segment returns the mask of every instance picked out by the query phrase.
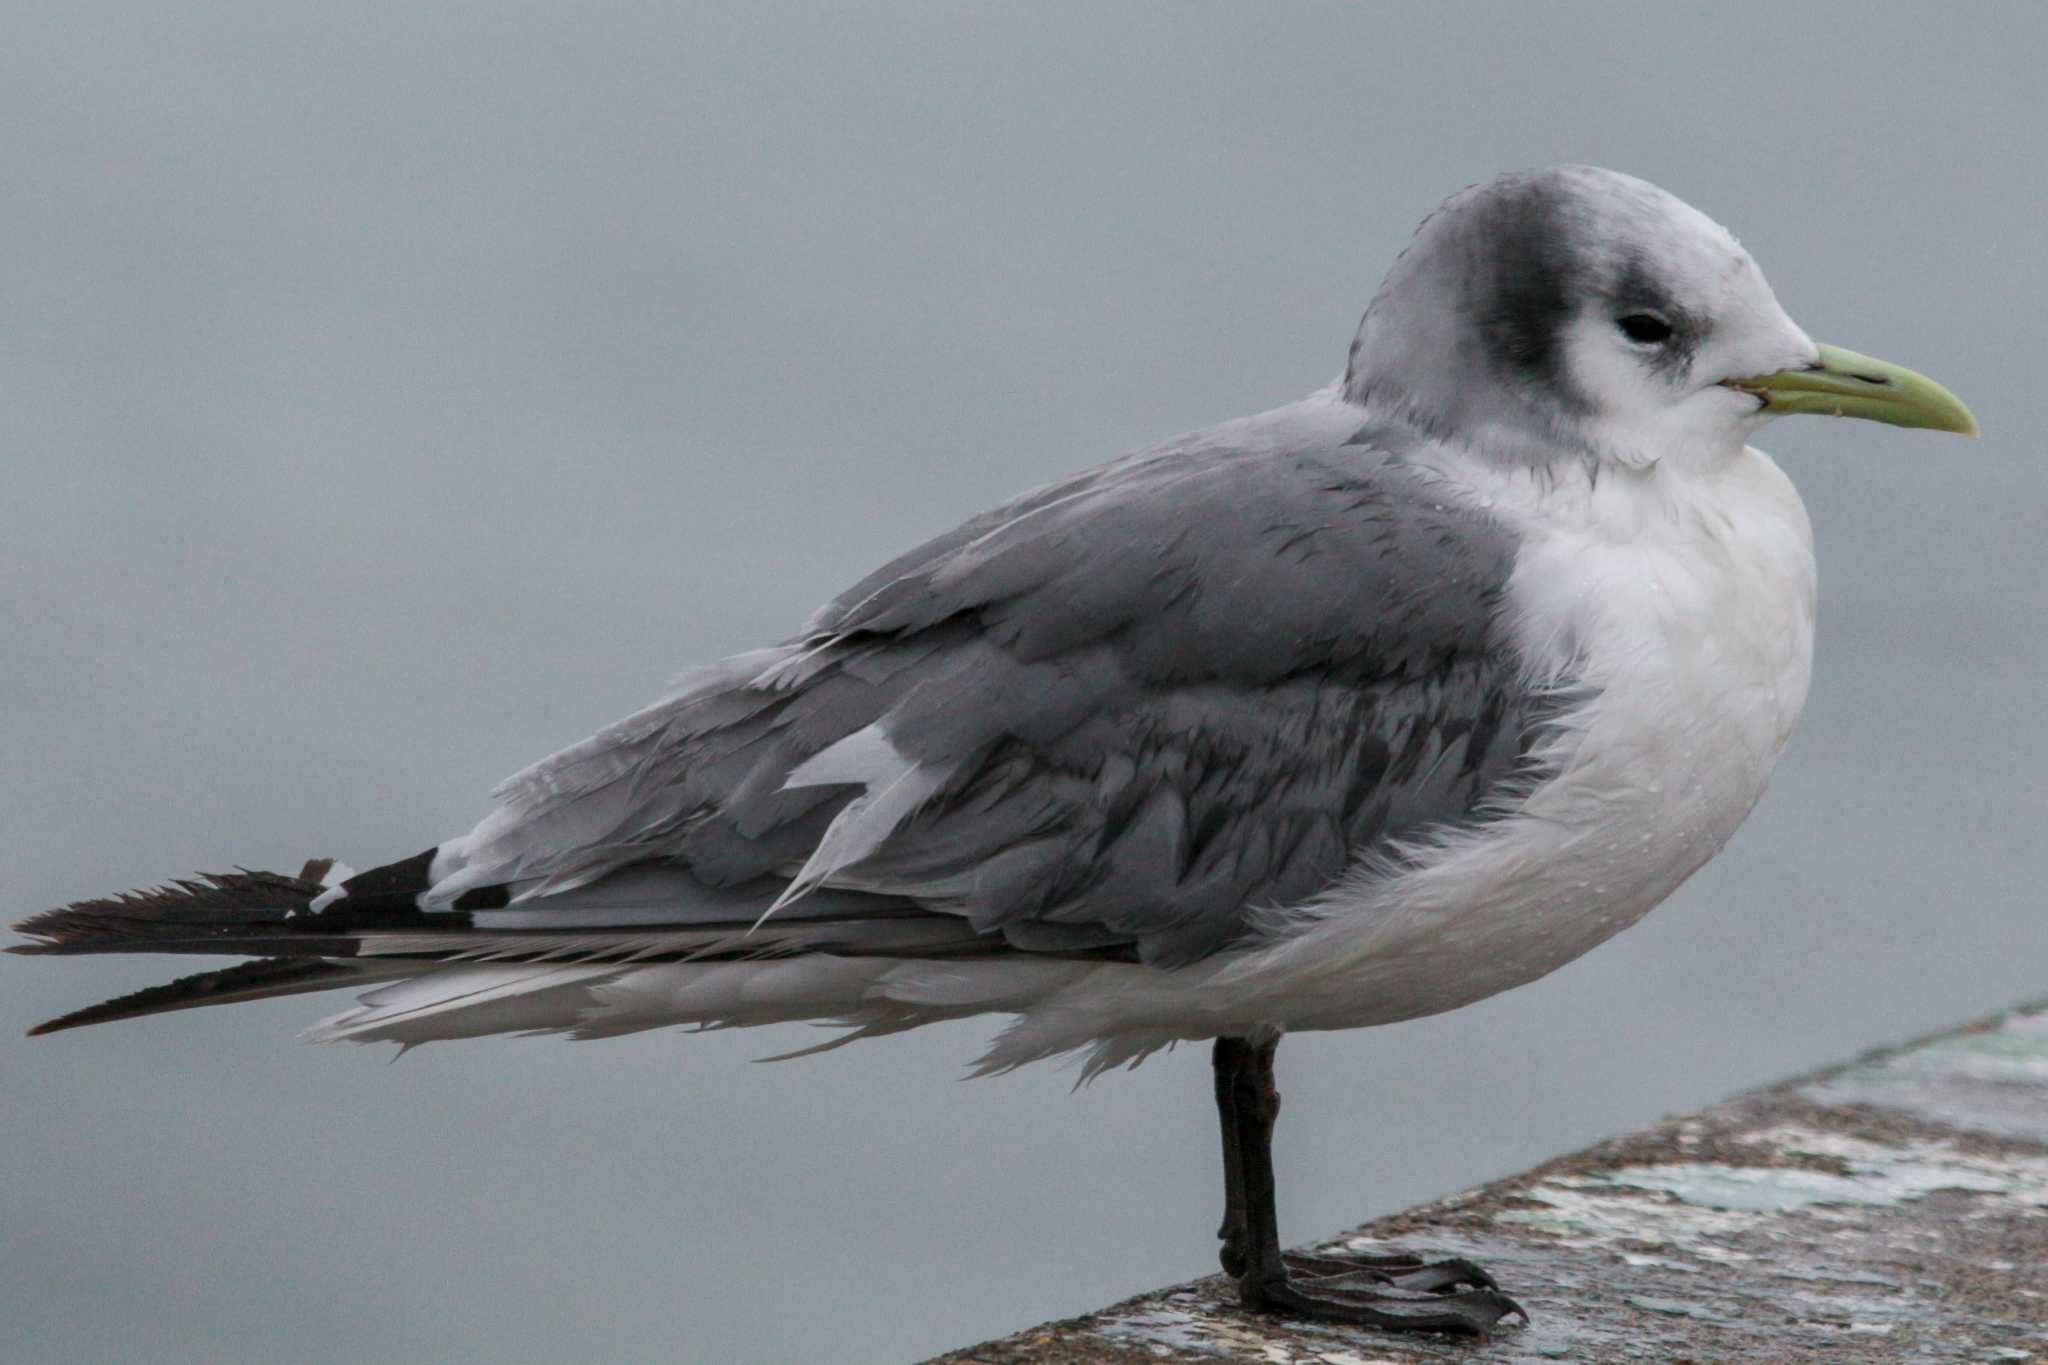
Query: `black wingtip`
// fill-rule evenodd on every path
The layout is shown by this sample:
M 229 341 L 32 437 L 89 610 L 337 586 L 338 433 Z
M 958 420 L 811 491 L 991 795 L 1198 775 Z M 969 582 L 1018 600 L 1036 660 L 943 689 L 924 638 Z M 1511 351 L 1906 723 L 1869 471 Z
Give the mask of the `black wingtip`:
M 208 873 L 114 896 L 84 900 L 28 917 L 11 926 L 14 932 L 39 942 L 9 945 L 9 951 L 30 954 L 110 951 L 116 943 L 131 951 L 149 950 L 155 940 L 199 938 L 224 928 L 276 923 L 301 910 L 323 889 L 317 880 L 241 868 L 231 873 Z
M 29 1028 L 25 1036 L 38 1037 L 90 1025 L 203 1006 L 247 1001 L 336 988 L 361 980 L 366 973 L 361 967 L 323 959 L 267 958 L 186 976 L 74 1011 Z

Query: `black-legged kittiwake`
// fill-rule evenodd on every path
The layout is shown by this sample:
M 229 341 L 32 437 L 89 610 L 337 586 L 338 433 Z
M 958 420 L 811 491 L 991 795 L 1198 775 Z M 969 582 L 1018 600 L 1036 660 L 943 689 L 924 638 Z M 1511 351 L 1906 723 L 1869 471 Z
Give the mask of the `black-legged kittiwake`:
M 1485 1331 L 1516 1307 L 1477 1266 L 1400 1257 L 1290 1263 L 1277 1238 L 1270 1153 L 1274 1050 L 1284 1032 L 1384 1024 L 1442 1012 L 1537 979 L 1631 925 L 1722 848 L 1757 800 L 1806 700 L 1814 643 L 1815 569 L 1809 522 L 1790 480 L 1748 440 L 1779 413 L 1819 412 L 1968 433 L 1975 424 L 1960 402 L 1921 375 L 1810 340 L 1730 233 L 1670 194 L 1621 173 L 1571 166 L 1502 177 L 1456 195 L 1425 222 L 1365 312 L 1341 379 L 1295 403 L 1180 437 L 1024 494 L 869 574 L 784 643 L 697 669 L 661 701 L 506 780 L 482 823 L 415 856 L 349 876 L 318 860 L 296 876 L 239 872 L 67 907 L 24 921 L 22 953 L 187 952 L 259 959 L 80 1011 L 45 1029 L 330 987 L 369 987 L 311 1036 L 410 1043 L 515 1030 L 602 1036 L 673 1024 L 840 1023 L 839 1042 L 985 1012 L 1011 1017 L 977 1067 L 987 1073 L 1078 1050 L 1087 1076 L 1182 1040 L 1212 1040 L 1227 1174 L 1223 1261 L 1252 1309 L 1403 1328 Z

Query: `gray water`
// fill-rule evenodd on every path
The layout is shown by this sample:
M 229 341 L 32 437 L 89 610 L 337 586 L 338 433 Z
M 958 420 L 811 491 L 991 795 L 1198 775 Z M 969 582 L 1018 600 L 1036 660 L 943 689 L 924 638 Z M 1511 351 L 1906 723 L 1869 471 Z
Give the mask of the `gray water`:
M 1825 576 L 1820 666 L 1807 718 L 1763 806 L 1724 856 L 1632 933 L 1535 986 L 1443 1018 L 1376 1032 L 1298 1037 L 1283 1048 L 1282 1219 L 1303 1239 L 1861 1048 L 2048 992 L 2042 909 L 2044 366 L 2042 7 L 1715 6 L 1697 17 L 1564 7 L 1108 6 L 687 10 L 223 8 L 172 18 L 73 6 L 11 12 L 0 54 L 0 643 L 0 905 L 10 916 L 196 869 L 401 857 L 471 823 L 496 778 L 651 698 L 676 668 L 779 637 L 859 572 L 1011 492 L 1157 437 L 1290 399 L 1335 373 L 1364 300 L 1419 218 L 1449 191 L 1506 167 L 1588 159 L 1654 178 L 1734 227 L 1815 336 L 1926 369 L 1970 399 L 1988 434 L 1979 442 L 1802 418 L 1768 434 L 1812 506 Z M 26 1361 L 894 1361 L 1012 1330 L 1212 1267 L 1218 1176 L 1203 1052 L 1185 1049 L 1074 1096 L 1057 1068 L 961 1084 L 989 1024 L 958 1024 L 774 1067 L 748 1060 L 816 1039 L 812 1031 L 437 1046 L 407 1057 L 293 1041 L 333 998 L 291 1000 L 20 1041 L 37 1018 L 173 974 L 184 962 L 2 960 L 0 1304 L 8 1358 Z

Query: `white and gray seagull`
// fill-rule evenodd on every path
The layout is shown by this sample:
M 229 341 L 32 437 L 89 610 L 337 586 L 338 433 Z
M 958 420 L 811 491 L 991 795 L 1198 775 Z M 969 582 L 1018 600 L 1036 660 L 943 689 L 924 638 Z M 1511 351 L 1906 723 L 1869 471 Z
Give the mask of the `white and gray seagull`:
M 1736 238 L 1670 193 L 1611 170 L 1565 167 L 1504 176 L 1456 195 L 1425 221 L 1366 311 L 1341 380 L 1295 403 L 1181 437 L 1025 494 L 869 574 L 784 643 L 696 669 L 660 702 L 507 779 L 480 824 L 419 854 L 358 874 L 319 858 L 294 877 L 246 870 L 68 906 L 22 922 L 25 953 L 181 952 L 258 958 L 80 1011 L 37 1030 L 348 985 L 368 990 L 310 1036 L 412 1043 L 512 1031 L 605 1036 L 674 1024 L 725 1027 L 804 1019 L 845 1026 L 831 1044 L 985 1012 L 1010 1016 L 978 1072 L 1079 1052 L 1086 1077 L 1183 1040 L 1212 1040 L 1226 1173 L 1222 1260 L 1249 1309 L 1397 1328 L 1484 1332 L 1518 1307 L 1469 1261 L 1283 1255 L 1271 1169 L 1275 1048 L 1286 1031 L 1381 1025 L 1450 1010 L 1540 978 L 1631 925 L 1722 848 L 1757 800 L 1808 694 L 1816 577 L 1808 518 L 1789 479 L 1747 440 L 1775 415 L 1811 411 L 1970 434 L 1975 420 L 1948 391 L 1910 370 L 1816 343 L 1788 316 Z

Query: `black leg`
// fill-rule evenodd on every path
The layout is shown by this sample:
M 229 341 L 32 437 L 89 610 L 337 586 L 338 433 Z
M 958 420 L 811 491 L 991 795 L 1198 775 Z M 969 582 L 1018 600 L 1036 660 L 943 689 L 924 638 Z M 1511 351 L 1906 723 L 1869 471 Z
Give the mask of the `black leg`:
M 1510 1313 L 1528 1317 L 1478 1266 L 1462 1259 L 1428 1263 L 1411 1256 L 1289 1256 L 1280 1247 L 1270 1138 L 1281 1106 L 1273 1066 L 1279 1038 L 1266 1039 L 1218 1038 L 1212 1055 L 1225 1165 L 1225 1217 L 1220 1231 L 1223 1268 L 1239 1280 L 1242 1305 L 1254 1311 L 1368 1325 L 1390 1330 L 1428 1330 L 1483 1334 Z
M 1214 1086 L 1222 1141 L 1225 1190 L 1225 1209 L 1218 1236 L 1222 1243 L 1220 1258 L 1225 1274 L 1240 1280 L 1247 1268 L 1246 1251 L 1248 1240 L 1241 1151 L 1235 1095 L 1238 1074 L 1248 1062 L 1251 1045 L 1243 1039 L 1217 1038 L 1213 1052 Z

